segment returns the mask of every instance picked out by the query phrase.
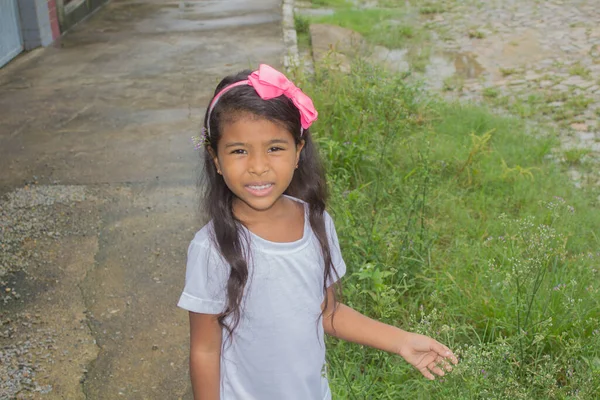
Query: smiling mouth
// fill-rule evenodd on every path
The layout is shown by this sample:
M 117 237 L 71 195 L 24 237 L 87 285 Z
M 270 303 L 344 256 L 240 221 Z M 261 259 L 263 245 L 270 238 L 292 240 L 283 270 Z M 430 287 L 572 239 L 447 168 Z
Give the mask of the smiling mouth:
M 248 191 L 252 194 L 256 196 L 265 196 L 269 194 L 274 186 L 274 184 L 272 183 L 266 183 L 262 184 L 257 184 L 247 185 L 245 186 Z
M 254 185 L 247 185 L 247 187 L 253 190 L 264 190 L 274 185 L 271 183 L 266 183 L 268 184 Z

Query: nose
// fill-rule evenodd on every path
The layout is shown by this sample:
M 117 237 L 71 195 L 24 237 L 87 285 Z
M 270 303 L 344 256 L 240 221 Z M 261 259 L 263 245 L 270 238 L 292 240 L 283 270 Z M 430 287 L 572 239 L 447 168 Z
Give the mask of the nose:
M 255 153 L 250 155 L 249 160 L 249 164 L 248 171 L 255 175 L 260 176 L 269 171 L 270 167 L 268 158 L 266 154 Z

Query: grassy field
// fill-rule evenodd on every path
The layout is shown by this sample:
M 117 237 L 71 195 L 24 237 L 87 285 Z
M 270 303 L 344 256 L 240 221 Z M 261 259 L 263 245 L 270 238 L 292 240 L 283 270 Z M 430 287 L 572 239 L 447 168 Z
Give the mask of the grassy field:
M 496 117 L 484 108 L 444 102 L 373 66 L 357 63 L 349 75 L 318 68 L 313 78 L 296 77 L 304 91 L 312 95 L 320 115 L 313 132 L 327 161 L 332 196 L 331 207 L 349 272 L 344 280 L 344 302 L 372 317 L 437 338 L 458 352 L 462 362 L 453 373 L 434 382 L 424 380 L 399 357 L 333 340 L 328 349 L 329 374 L 335 399 L 442 399 L 595 399 L 600 389 L 600 254 L 598 190 L 576 190 L 565 174 L 566 165 L 553 162 L 548 154 L 558 144 L 552 135 L 527 133 L 523 119 Z
M 358 8 L 354 2 L 341 0 L 313 0 L 313 6 L 334 9 L 334 14 L 316 17 L 296 16 L 296 26 L 300 48 L 307 48 L 311 45 L 308 33 L 308 26 L 312 23 L 330 24 L 350 29 L 361 34 L 370 44 L 384 46 L 390 49 L 408 49 L 408 60 L 413 68 L 417 71 L 423 71 L 429 59 L 431 47 L 429 42 L 431 30 L 423 17 L 447 9 L 443 2 L 409 2 L 396 0 L 380 1 L 377 7 L 363 8 Z

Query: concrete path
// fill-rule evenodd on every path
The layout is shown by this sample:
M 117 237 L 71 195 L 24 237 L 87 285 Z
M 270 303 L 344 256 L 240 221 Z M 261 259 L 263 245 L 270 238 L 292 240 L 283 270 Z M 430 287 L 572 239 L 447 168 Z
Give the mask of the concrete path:
M 12 62 L 0 72 L 0 322 L 0 398 L 81 399 L 165 399 L 192 398 L 187 375 L 188 330 L 186 313 L 174 307 L 183 285 L 186 246 L 201 223 L 196 216 L 198 159 L 189 138 L 198 131 L 207 101 L 218 80 L 227 74 L 265 62 L 280 68 L 283 54 L 280 0 L 179 1 L 152 0 L 114 1 L 63 37 L 59 44 Z

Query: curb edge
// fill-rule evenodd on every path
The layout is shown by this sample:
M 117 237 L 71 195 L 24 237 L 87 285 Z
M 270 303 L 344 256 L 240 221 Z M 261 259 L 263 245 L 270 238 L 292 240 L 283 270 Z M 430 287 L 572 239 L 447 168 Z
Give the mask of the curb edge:
M 286 70 L 289 70 L 299 65 L 299 53 L 297 41 L 297 33 L 295 28 L 294 13 L 295 0 L 283 0 L 282 5 L 282 19 L 283 41 L 286 51 L 283 57 L 283 64 Z

